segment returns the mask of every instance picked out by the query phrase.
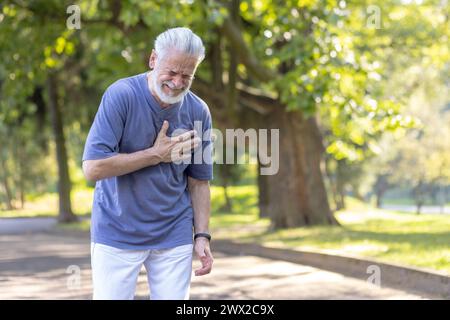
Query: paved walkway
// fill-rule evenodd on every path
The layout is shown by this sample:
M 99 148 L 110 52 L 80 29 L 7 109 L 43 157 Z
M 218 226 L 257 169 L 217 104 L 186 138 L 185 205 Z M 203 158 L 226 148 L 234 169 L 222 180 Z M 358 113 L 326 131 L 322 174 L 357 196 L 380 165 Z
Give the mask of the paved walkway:
M 362 280 L 346 277 L 336 273 L 325 271 L 308 266 L 250 256 L 236 256 L 226 255 L 215 252 L 215 261 L 213 273 L 202 277 L 193 277 L 191 292 L 191 299 L 422 299 L 426 297 L 388 288 L 379 288 Z M 89 240 L 86 235 L 77 236 L 58 233 L 47 232 L 29 233 L 0 234 L 0 299 L 91 299 L 91 276 L 89 250 Z M 146 281 L 145 268 L 139 276 L 136 299 L 148 299 L 148 287 Z M 199 267 L 199 261 L 195 260 L 193 268 Z
M 56 218 L 50 217 L 40 217 L 38 218 L 0 218 L 0 235 L 9 234 L 20 234 L 40 231 L 44 231 L 51 230 L 57 223 Z

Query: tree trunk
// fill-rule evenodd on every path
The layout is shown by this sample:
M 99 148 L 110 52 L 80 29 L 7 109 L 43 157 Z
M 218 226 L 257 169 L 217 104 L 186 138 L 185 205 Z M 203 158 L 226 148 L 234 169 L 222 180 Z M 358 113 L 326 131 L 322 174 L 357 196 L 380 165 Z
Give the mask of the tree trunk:
M 376 207 L 380 209 L 381 209 L 382 205 L 382 201 L 384 193 L 380 190 L 379 189 L 376 193 Z
M 4 191 L 5 189 L 6 202 L 7 210 L 13 210 L 15 209 L 12 202 L 13 201 L 12 196 L 12 194 L 8 179 L 8 175 L 5 161 L 3 157 L 0 157 L 1 167 L 3 174 L 1 175 Z
M 261 175 L 260 173 L 260 169 L 262 166 L 260 162 L 258 160 L 258 171 L 257 175 L 258 189 L 258 195 L 259 213 L 259 217 L 262 218 L 269 217 L 268 209 L 269 199 L 268 180 L 268 176 L 266 175 Z
M 324 160 L 325 166 L 325 181 L 328 181 L 329 189 L 331 193 L 331 200 L 333 201 L 334 205 L 334 211 L 338 211 L 340 206 L 338 197 L 336 181 L 336 170 L 332 170 L 331 166 L 333 162 L 334 163 L 337 163 L 335 159 L 334 159 L 330 156 L 326 156 Z
M 417 202 L 416 205 L 416 214 L 419 214 L 417 215 L 421 214 L 421 211 L 423 204 L 422 202 Z
M 414 199 L 416 204 L 416 213 L 419 214 L 421 213 L 422 206 L 424 205 L 425 201 L 425 190 L 424 192 L 425 187 L 424 182 L 421 180 L 420 180 L 413 190 Z
M 40 86 L 36 86 L 34 90 L 33 95 L 28 99 L 36 105 L 35 119 L 36 123 L 36 131 L 35 140 L 44 152 L 48 152 L 47 137 L 45 132 L 46 122 L 46 117 L 48 109 L 45 102 L 43 95 L 44 88 Z
M 338 188 L 337 196 L 336 201 L 336 210 L 341 210 L 346 208 L 345 197 L 345 193 L 344 195 L 343 190 L 342 188 Z
M 388 189 L 389 188 L 389 184 L 387 179 L 388 176 L 384 174 L 380 175 L 378 175 L 374 187 L 374 191 L 376 198 L 376 207 L 380 209 L 382 206 L 382 202 L 384 195 Z
M 223 207 L 223 210 L 227 212 L 232 212 L 232 203 L 231 199 L 228 194 L 228 185 L 223 185 L 223 189 L 224 193 L 225 203 Z
M 23 150 L 20 148 L 18 148 L 17 153 L 17 159 L 18 167 L 17 165 L 18 174 L 17 172 L 18 178 L 18 187 L 20 202 L 20 208 L 24 210 L 25 202 L 25 191 L 24 182 L 25 178 L 24 176 L 25 164 Z
M 345 197 L 345 172 L 344 174 L 345 168 L 345 164 L 343 160 L 337 160 L 336 163 L 337 164 L 336 171 L 336 182 L 337 202 L 336 204 L 337 210 L 341 210 L 346 208 Z
M 323 224 L 330 225 L 338 223 L 331 213 L 321 170 L 321 157 L 324 150 L 322 143 L 322 139 L 315 117 L 305 119 L 300 112 L 287 112 L 283 110 L 277 110 L 268 117 L 268 128 L 279 128 L 280 132 L 279 151 L 279 170 L 277 174 L 267 176 L 268 204 L 268 211 L 272 221 L 272 228 L 276 229 Z M 278 141 L 271 141 L 272 144 Z
M 50 73 L 49 72 L 47 84 L 49 104 L 53 132 L 56 146 L 56 150 L 58 169 L 58 183 L 59 205 L 59 213 L 58 220 L 61 222 L 69 222 L 76 221 L 77 217 L 73 213 L 71 207 L 70 193 L 71 189 L 71 183 L 69 175 L 67 150 L 66 152 L 65 139 L 63 129 L 62 116 L 58 98 L 56 74 Z

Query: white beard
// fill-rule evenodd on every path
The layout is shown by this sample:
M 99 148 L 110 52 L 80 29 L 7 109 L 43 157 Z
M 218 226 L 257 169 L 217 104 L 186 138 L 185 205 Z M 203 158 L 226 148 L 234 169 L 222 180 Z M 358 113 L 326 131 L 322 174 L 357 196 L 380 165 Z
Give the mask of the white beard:
M 158 83 L 155 74 L 155 70 L 150 73 L 151 82 L 154 90 L 156 94 L 161 101 L 166 104 L 174 104 L 180 102 L 190 89 L 190 85 L 186 86 L 186 87 L 181 93 L 176 96 L 171 96 L 164 93 L 162 87 L 165 83 L 169 88 L 173 89 L 172 85 L 169 81 L 165 81 L 160 84 Z

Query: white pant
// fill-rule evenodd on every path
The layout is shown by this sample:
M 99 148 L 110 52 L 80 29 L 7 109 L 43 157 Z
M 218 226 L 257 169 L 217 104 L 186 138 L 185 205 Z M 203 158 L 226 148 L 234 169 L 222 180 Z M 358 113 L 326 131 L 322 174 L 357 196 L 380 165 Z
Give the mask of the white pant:
M 128 250 L 120 249 L 98 243 L 91 243 L 91 259 L 93 286 L 93 300 L 129 300 L 134 298 L 138 276 L 143 263 L 147 271 L 147 275 L 150 291 L 150 299 L 155 299 L 176 300 L 189 299 L 189 293 L 192 269 L 193 244 L 184 245 L 168 249 L 156 250 Z

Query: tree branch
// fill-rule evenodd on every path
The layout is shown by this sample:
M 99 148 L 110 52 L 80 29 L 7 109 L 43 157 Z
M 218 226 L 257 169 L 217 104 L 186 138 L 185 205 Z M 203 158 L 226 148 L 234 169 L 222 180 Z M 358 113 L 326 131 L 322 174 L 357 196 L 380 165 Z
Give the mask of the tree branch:
M 257 58 L 251 53 L 246 44 L 242 36 L 240 31 L 228 17 L 224 22 L 221 28 L 222 33 L 226 36 L 230 43 L 234 48 L 241 62 L 245 65 L 249 72 L 259 80 L 263 82 L 267 82 L 273 80 L 277 77 L 276 71 L 271 70 L 259 64 Z
M 250 89 L 239 83 L 237 83 L 237 87 L 238 97 L 237 101 L 243 106 L 251 109 L 262 115 L 266 115 L 272 112 L 276 109 L 282 107 L 279 101 L 271 97 L 255 93 L 256 89 Z M 220 91 L 212 90 L 210 84 L 206 81 L 200 78 L 196 78 L 191 87 L 196 91 L 200 93 L 200 96 L 208 97 L 208 100 L 212 102 L 217 107 L 223 110 L 225 110 L 228 104 L 228 98 L 226 94 Z

